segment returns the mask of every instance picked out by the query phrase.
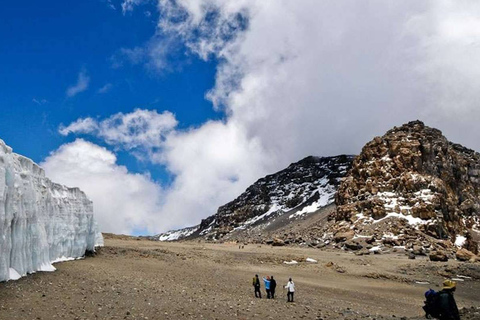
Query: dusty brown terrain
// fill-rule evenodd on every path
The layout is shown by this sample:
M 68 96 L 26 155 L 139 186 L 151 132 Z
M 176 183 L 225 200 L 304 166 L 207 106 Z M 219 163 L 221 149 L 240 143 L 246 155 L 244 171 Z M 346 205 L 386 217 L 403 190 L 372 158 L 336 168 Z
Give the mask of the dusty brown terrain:
M 447 263 L 431 262 L 424 259 L 408 260 L 406 256 L 398 254 L 372 255 L 359 257 L 347 252 L 329 251 L 308 248 L 249 245 L 240 250 L 238 244 L 166 243 L 133 240 L 128 238 L 107 237 L 105 246 L 96 256 L 77 261 L 56 264 L 58 271 L 51 273 L 37 273 L 16 281 L 0 283 L 0 319 L 250 319 L 381 319 L 422 318 L 423 292 L 430 287 L 438 290 L 435 284 L 440 283 L 445 276 L 467 276 L 472 278 L 459 283 L 456 297 L 459 307 L 468 307 L 462 319 L 480 319 L 480 264 L 462 263 L 451 261 Z M 278 280 L 277 299 L 271 300 L 254 298 L 251 280 L 255 272 L 261 276 L 272 275 Z M 287 303 L 282 287 L 291 276 L 296 284 L 296 303 Z M 293 260 L 299 261 L 298 265 L 287 265 L 282 262 Z M 308 263 L 303 260 L 308 257 L 316 259 L 319 263 Z M 415 283 L 416 281 L 429 282 L 429 285 Z

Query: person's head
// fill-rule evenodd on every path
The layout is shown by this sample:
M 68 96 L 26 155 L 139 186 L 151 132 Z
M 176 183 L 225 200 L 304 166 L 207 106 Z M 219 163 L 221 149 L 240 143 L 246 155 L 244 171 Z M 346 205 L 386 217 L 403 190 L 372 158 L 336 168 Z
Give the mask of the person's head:
M 455 291 L 456 287 L 456 282 L 448 279 L 444 281 L 443 280 L 442 289 L 445 290 Z
M 273 280 L 275 278 L 272 276 L 270 276 L 271 280 Z
M 292 282 L 292 278 L 289 278 L 289 281 Z
M 265 278 L 268 280 L 270 280 L 270 277 L 268 276 Z
M 256 274 L 255 277 L 258 278 L 258 274 Z

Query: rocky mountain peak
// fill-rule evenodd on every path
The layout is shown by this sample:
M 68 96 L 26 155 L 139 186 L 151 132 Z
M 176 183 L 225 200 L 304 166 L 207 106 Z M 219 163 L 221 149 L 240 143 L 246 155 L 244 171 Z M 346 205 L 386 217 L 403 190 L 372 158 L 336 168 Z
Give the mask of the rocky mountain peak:
M 412 121 L 400 127 L 395 127 L 381 137 L 376 137 L 364 146 L 360 155 L 355 158 L 350 172 L 340 186 L 336 198 L 337 209 L 332 218 L 338 222 L 345 221 L 344 229 L 354 229 L 356 234 L 378 234 L 381 221 L 384 235 L 402 236 L 401 240 L 408 238 L 407 234 L 418 237 L 418 233 L 434 239 L 445 239 L 465 247 L 474 252 L 478 252 L 478 246 L 475 241 L 476 232 L 479 228 L 480 204 L 480 154 L 463 146 L 449 142 L 438 129 L 430 128 L 420 121 Z M 402 244 L 409 241 L 397 241 Z

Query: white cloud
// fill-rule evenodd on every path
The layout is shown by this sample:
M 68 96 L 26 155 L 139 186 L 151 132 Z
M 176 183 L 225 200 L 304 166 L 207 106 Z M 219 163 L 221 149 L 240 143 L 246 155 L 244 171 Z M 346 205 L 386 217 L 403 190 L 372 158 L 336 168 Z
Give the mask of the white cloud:
M 169 110 L 159 114 L 156 110 L 151 110 L 136 109 L 135 111 L 126 114 L 122 113 L 115 114 L 104 120 L 100 121 L 90 118 L 79 119 L 67 126 L 60 126 L 59 131 L 62 135 L 67 135 L 71 133 L 78 134 L 92 134 L 105 140 L 108 144 L 128 150 L 138 148 L 148 149 L 161 147 L 166 135 L 174 129 L 178 123 L 173 114 Z
M 103 94 L 104 93 L 108 93 L 106 92 L 110 91 L 113 86 L 111 83 L 108 83 L 106 84 L 100 88 L 98 89 L 97 93 Z
M 476 106 L 480 98 L 480 35 L 477 26 L 480 19 L 480 2 L 468 1 L 459 4 L 455 1 L 383 1 L 353 2 L 349 1 L 223 0 L 176 1 L 160 0 L 159 30 L 142 52 L 142 60 L 149 51 L 148 59 L 163 61 L 168 52 L 162 50 L 157 53 L 149 49 L 162 41 L 158 34 L 182 41 L 190 51 L 207 60 L 213 56 L 219 61 L 215 85 L 208 95 L 217 108 L 225 111 L 227 118 L 223 121 L 210 121 L 200 126 L 183 131 L 176 130 L 173 124 L 159 134 L 161 138 L 138 139 L 127 130 L 117 136 L 101 135 L 107 142 L 124 146 L 161 145 L 160 149 L 145 155 L 153 161 L 161 163 L 176 176 L 173 185 L 163 192 L 164 202 L 157 212 L 170 218 L 161 228 L 198 223 L 200 218 L 214 213 L 218 206 L 232 199 L 257 178 L 281 168 L 308 155 L 334 155 L 342 153 L 358 153 L 363 145 L 374 136 L 383 134 L 389 128 L 417 118 L 443 130 L 448 138 L 480 151 L 478 118 L 480 111 Z
M 215 213 L 219 206 L 228 202 L 241 193 L 250 184 L 261 176 L 266 170 L 263 165 L 268 162 L 268 155 L 264 153 L 261 144 L 255 139 L 247 139 L 243 128 L 233 123 L 209 122 L 199 129 L 183 132 L 177 132 L 169 137 L 166 142 L 167 146 L 163 152 L 156 155 L 161 155 L 163 164 L 176 176 L 173 184 L 164 192 L 164 203 L 160 211 L 160 216 L 170 216 L 169 224 L 162 226 L 163 230 L 198 224 L 202 218 Z
M 66 95 L 68 98 L 73 97 L 78 94 L 86 90 L 87 90 L 90 80 L 90 79 L 85 70 L 81 70 L 78 76 L 77 83 L 67 88 Z
M 111 57 L 112 65 L 113 68 L 118 68 L 122 66 L 125 60 L 134 65 L 141 63 L 146 60 L 146 49 L 142 47 L 137 47 L 133 48 L 121 48 L 116 54 Z
M 144 152 L 140 154 L 152 162 L 164 165 L 169 172 L 175 176 L 173 183 L 164 191 L 160 185 L 154 185 L 151 181 L 140 191 L 131 194 L 123 200 L 105 195 L 110 194 L 118 194 L 123 197 L 126 191 L 123 183 L 115 184 L 116 180 L 131 179 L 125 168 L 115 165 L 115 156 L 105 149 L 80 139 L 71 144 L 63 145 L 42 163 L 49 177 L 56 181 L 73 186 L 78 186 L 93 198 L 94 203 L 101 201 L 95 208 L 95 214 L 100 217 L 103 229 L 115 232 L 126 232 L 126 224 L 107 223 L 112 215 L 109 202 L 115 210 L 126 202 L 144 202 L 143 189 L 151 198 L 157 190 L 155 205 L 150 204 L 144 214 L 144 208 L 139 206 L 136 228 L 142 227 L 141 219 L 146 219 L 150 225 L 150 232 L 177 228 L 197 223 L 207 215 L 215 212 L 218 206 L 230 200 L 266 171 L 262 164 L 269 162 L 258 140 L 248 139 L 243 127 L 233 122 L 227 124 L 216 121 L 207 122 L 201 128 L 182 131 L 173 130 L 176 121 L 172 114 L 138 109 L 128 114 L 117 114 L 100 122 L 90 118 L 80 119 L 66 127 L 61 127 L 59 131 L 63 134 L 75 133 L 90 134 L 100 137 L 114 146 L 126 149 L 134 149 L 136 157 L 139 149 Z M 133 232 L 133 225 L 128 231 Z
M 59 129 L 59 133 L 65 136 L 71 133 L 81 134 L 85 134 L 92 133 L 98 130 L 98 124 L 94 119 L 90 118 L 85 118 L 83 119 L 79 119 L 72 123 L 66 127 L 62 125 L 61 125 Z
M 417 53 L 418 64 L 416 66 L 417 72 L 423 76 L 425 81 L 424 85 L 428 94 L 426 98 L 428 104 L 435 106 L 435 111 L 432 115 L 436 122 L 444 124 L 447 128 L 458 127 L 458 122 L 462 122 L 475 130 L 476 126 L 474 124 L 479 115 L 477 104 L 479 96 L 478 86 L 480 82 L 480 3 L 473 1 L 465 1 L 461 3 L 443 0 L 435 3 L 430 10 L 417 14 L 410 19 L 407 30 L 410 34 L 418 39 L 421 49 Z M 468 136 L 472 136 L 473 132 L 469 132 Z M 465 130 L 462 134 L 467 135 Z
M 45 104 L 49 102 L 45 99 L 39 99 L 33 98 L 32 101 L 33 102 L 38 105 L 40 105 L 40 106 Z
M 113 5 L 112 0 L 106 0 L 106 2 L 109 8 L 113 10 L 116 10 L 116 8 L 114 4 Z
M 147 71 L 158 72 L 168 71 L 172 69 L 172 65 L 173 61 L 169 61 L 170 54 L 176 50 L 178 50 L 178 46 L 173 40 L 173 39 L 167 36 L 157 36 L 159 37 L 154 37 L 143 46 L 139 46 L 131 48 L 121 48 L 110 58 L 112 69 L 123 67 L 126 62 L 132 65 L 143 65 Z
M 158 214 L 162 193 L 160 186 L 153 182 L 147 175 L 129 173 L 127 168 L 116 163 L 116 156 L 106 149 L 82 139 L 78 139 L 71 143 L 63 145 L 49 156 L 41 165 L 46 171 L 46 175 L 54 181 L 69 186 L 76 186 L 83 190 L 93 202 L 95 215 L 103 232 L 130 233 L 134 230 L 147 230 L 147 232 L 156 232 L 162 224 Z
M 222 61 L 217 71 L 216 84 L 208 96 L 219 107 L 224 107 L 231 118 L 242 122 L 250 135 L 259 137 L 268 148 L 275 148 L 286 156 L 284 160 L 316 151 L 321 154 L 335 154 L 341 152 L 358 152 L 365 141 L 391 127 L 419 117 L 429 124 L 443 129 L 452 139 L 478 149 L 480 145 L 476 137 L 480 132 L 477 122 L 480 112 L 476 105 L 480 75 L 480 39 L 477 25 L 480 20 L 480 3 L 473 1 L 459 3 L 455 1 L 406 1 L 402 2 L 372 1 L 353 4 L 349 1 L 272 1 L 241 0 L 231 1 L 213 0 L 193 1 L 181 0 L 177 1 L 159 0 L 160 16 L 159 29 L 176 34 L 192 50 L 205 60 L 212 54 Z
M 123 14 L 125 15 L 128 12 L 133 10 L 135 6 L 137 6 L 147 1 L 145 0 L 124 0 L 121 5 Z

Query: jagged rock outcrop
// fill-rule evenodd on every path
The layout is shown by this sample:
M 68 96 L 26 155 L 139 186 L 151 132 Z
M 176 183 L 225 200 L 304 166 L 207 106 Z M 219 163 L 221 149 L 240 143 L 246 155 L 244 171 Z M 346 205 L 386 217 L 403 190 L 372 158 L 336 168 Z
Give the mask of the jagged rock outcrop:
M 332 234 L 354 229 L 356 237 L 374 236 L 378 242 L 388 243 L 392 246 L 405 246 L 413 251 L 415 245 L 428 252 L 437 248 L 450 249 L 463 246 L 474 253 L 478 253 L 478 243 L 474 240 L 478 235 L 480 211 L 480 154 L 474 151 L 448 141 L 439 130 L 425 126 L 421 121 L 414 121 L 400 127 L 391 129 L 382 137 L 377 137 L 365 145 L 360 155 L 355 158 L 351 170 L 340 186 L 336 197 L 337 211 L 330 217 L 335 223 L 328 229 Z
M 287 222 L 308 213 L 313 212 L 324 206 L 333 203 L 335 193 L 341 180 L 351 166 L 353 156 L 342 155 L 335 157 L 315 157 L 311 156 L 293 164 L 281 171 L 258 180 L 236 199 L 220 207 L 217 213 L 201 221 L 200 225 L 193 227 L 169 232 L 156 236 L 157 239 L 170 240 L 175 240 L 200 237 L 208 239 L 220 239 L 235 230 L 246 230 L 258 223 L 278 216 L 295 208 L 300 208 Z
M 28 273 L 39 271 L 53 271 L 52 262 L 68 258 L 76 258 L 84 256 L 87 251 L 93 251 L 96 245 L 103 245 L 103 238 L 97 229 L 93 214 L 93 204 L 79 188 L 70 188 L 51 182 L 40 167 L 31 160 L 15 153 L 0 139 L 0 281 L 15 279 Z

